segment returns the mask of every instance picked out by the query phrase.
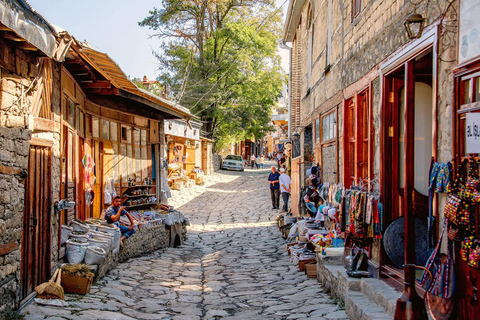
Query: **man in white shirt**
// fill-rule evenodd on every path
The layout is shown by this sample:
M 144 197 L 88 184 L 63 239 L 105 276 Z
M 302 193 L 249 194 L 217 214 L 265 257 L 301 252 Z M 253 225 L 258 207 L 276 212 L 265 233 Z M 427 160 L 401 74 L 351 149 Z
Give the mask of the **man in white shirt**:
M 280 168 L 280 175 L 279 180 L 280 186 L 280 190 L 284 205 L 283 206 L 283 210 L 284 212 L 288 212 L 288 203 L 290 195 L 291 178 L 285 173 L 285 169 L 284 168 Z

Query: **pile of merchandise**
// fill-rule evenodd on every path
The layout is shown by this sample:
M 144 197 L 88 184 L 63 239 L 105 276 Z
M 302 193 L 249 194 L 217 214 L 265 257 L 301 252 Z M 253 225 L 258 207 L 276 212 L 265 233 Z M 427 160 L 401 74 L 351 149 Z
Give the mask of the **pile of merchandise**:
M 195 168 L 190 172 L 188 172 L 181 167 L 178 163 L 170 163 L 168 166 L 168 174 L 167 179 L 169 187 L 174 190 L 180 190 L 185 187 L 190 187 L 194 185 L 203 185 L 203 178 L 204 174 L 203 170 L 199 168 Z

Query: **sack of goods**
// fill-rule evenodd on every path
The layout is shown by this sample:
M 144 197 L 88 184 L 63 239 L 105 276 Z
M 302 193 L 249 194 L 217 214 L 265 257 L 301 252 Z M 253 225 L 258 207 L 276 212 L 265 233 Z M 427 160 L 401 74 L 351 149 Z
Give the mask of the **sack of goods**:
M 102 249 L 107 253 L 110 252 L 110 239 L 100 238 L 90 238 L 89 241 L 89 245 L 94 247 L 98 247 Z
M 90 229 L 86 223 L 82 221 L 78 220 L 74 220 L 70 222 L 70 226 L 72 227 L 74 231 L 82 232 L 85 233 L 90 231 Z
M 73 230 L 73 228 L 65 225 L 62 225 L 61 228 L 61 245 L 64 245 L 67 241 L 69 238 L 69 237 Z
M 97 265 L 101 263 L 105 258 L 106 254 L 105 250 L 99 247 L 93 246 L 89 246 L 86 251 L 85 258 L 85 263 L 89 265 Z
M 68 263 L 80 263 L 84 260 L 86 252 L 87 249 L 89 245 L 88 242 L 83 242 L 79 240 L 75 239 L 70 239 L 67 241 L 66 248 L 66 254 Z

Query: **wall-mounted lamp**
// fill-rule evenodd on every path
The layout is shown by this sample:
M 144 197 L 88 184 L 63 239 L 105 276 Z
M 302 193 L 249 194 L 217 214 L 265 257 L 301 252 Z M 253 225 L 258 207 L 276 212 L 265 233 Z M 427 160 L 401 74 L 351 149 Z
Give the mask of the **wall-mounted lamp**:
M 419 14 L 418 13 L 414 13 L 408 17 L 404 23 L 409 39 L 415 39 L 420 38 L 423 32 L 424 27 L 425 23 L 425 19 Z

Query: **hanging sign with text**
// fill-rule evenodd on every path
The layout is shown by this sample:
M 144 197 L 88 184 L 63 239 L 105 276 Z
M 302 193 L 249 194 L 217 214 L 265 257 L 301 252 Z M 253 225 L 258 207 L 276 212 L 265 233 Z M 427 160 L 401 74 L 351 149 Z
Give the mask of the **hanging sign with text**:
M 480 153 L 480 113 L 466 113 L 466 153 Z

